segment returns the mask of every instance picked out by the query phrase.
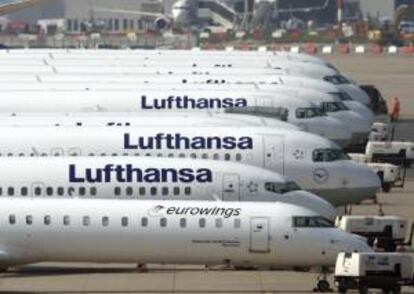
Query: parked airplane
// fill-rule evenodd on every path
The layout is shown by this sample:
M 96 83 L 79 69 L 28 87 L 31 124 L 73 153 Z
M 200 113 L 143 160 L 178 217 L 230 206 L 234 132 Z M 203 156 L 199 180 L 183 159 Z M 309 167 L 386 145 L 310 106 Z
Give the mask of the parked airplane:
M 267 95 L 277 98 L 277 101 L 273 100 L 273 106 L 282 106 L 287 108 L 289 112 L 288 121 L 299 126 L 304 130 L 329 138 L 342 146 L 359 144 L 365 142 L 371 130 L 371 126 L 374 120 L 374 116 L 371 110 L 360 103 L 355 101 L 348 101 L 356 111 L 348 108 L 345 102 L 339 101 L 329 94 L 321 93 L 317 91 L 305 89 L 299 89 L 272 84 L 260 85 L 247 83 L 243 84 L 183 84 L 175 85 L 166 83 L 162 88 L 166 90 L 183 91 L 210 93 L 214 93 L 217 91 L 252 93 L 252 96 L 259 95 Z M 19 84 L 13 85 L 9 84 L 5 86 L 8 89 L 30 90 L 71 91 L 80 91 L 84 90 L 91 91 L 118 91 L 123 92 L 140 90 L 152 92 L 148 82 L 140 86 L 135 83 L 131 84 L 119 84 L 115 85 L 106 83 L 92 84 L 70 84 L 64 83 L 54 84 L 42 84 L 38 83 L 34 84 L 25 83 L 24 87 Z M 344 130 L 345 134 L 343 132 L 337 133 L 337 130 Z M 327 113 L 330 117 L 325 117 Z
M 196 160 L 179 158 L 117 157 L 80 157 L 38 158 L 4 158 L 0 159 L 3 169 L 0 173 L 0 196 L 19 197 L 96 198 L 104 198 L 152 200 L 257 201 L 275 201 L 295 204 L 309 208 L 329 219 L 334 219 L 337 213 L 334 207 L 330 203 L 311 193 L 302 190 L 294 181 L 274 172 L 261 168 L 232 162 L 209 160 Z
M 333 266 L 339 252 L 367 252 L 372 251 L 361 238 L 338 229 L 329 221 L 315 212 L 303 207 L 285 203 L 178 201 L 168 201 L 146 200 L 139 201 L 50 199 L 19 199 L 6 197 L 0 199 L 0 262 L 3 270 L 11 266 L 40 262 L 159 263 L 170 264 L 230 265 L 244 267 L 256 266 L 262 268 L 324 267 Z
M 166 126 L 143 125 L 139 127 L 53 127 L 33 128 L 4 127 L 0 129 L 1 142 L 0 147 L 0 156 L 76 156 L 80 155 L 93 156 L 137 156 L 170 157 L 232 161 L 265 168 L 292 178 L 304 189 L 321 196 L 336 206 L 359 202 L 374 196 L 380 185 L 378 176 L 365 165 L 353 161 L 334 143 L 321 137 L 308 133 L 290 130 L 256 126 L 220 127 L 168 126 L 168 120 Z
M 189 86 L 194 85 L 212 85 L 242 88 L 248 86 L 263 90 L 276 91 L 288 91 L 293 96 L 312 100 L 316 96 L 322 96 L 333 101 L 341 101 L 350 109 L 359 113 L 372 122 L 374 114 L 367 106 L 371 101 L 364 101 L 365 93 L 363 97 L 357 96 L 355 100 L 346 92 L 332 84 L 324 81 L 304 77 L 284 76 L 256 76 L 252 77 L 246 76 L 226 76 L 214 78 L 203 76 L 192 75 L 180 77 L 171 76 L 165 77 L 156 75 L 143 77 L 137 76 L 109 76 L 99 76 L 89 75 L 85 76 L 69 75 L 42 74 L 34 75 L 8 75 L 0 76 L 0 82 L 4 90 L 10 89 L 25 89 L 32 88 L 60 90 L 58 89 L 136 89 L 137 84 L 168 84 L 177 86 L 185 84 Z
M 251 115 L 250 116 L 246 110 L 246 114 L 226 113 L 213 113 L 207 110 L 204 112 L 196 111 L 180 112 L 167 111 L 162 113 L 162 119 L 160 119 L 159 112 L 144 112 L 139 114 L 132 112 L 100 112 L 52 113 L 21 113 L 17 114 L 13 113 L 0 113 L 0 126 L 23 126 L 27 127 L 42 126 L 59 126 L 72 127 L 91 126 L 96 127 L 147 126 L 190 126 L 194 127 L 227 126 L 260 126 L 293 130 L 300 131 L 299 127 L 284 121 L 285 111 L 281 109 L 279 118 Z M 277 116 L 277 109 L 275 109 L 274 116 Z
M 5 98 L 0 101 L 0 111 L 9 113 L 30 112 L 62 112 L 95 111 L 125 112 L 172 111 L 200 110 L 204 112 L 207 109 L 219 112 L 223 112 L 229 109 L 236 111 L 241 108 L 261 107 L 257 111 L 253 110 L 256 115 L 271 115 L 269 111 L 275 108 L 285 107 L 289 109 L 288 122 L 295 124 L 307 131 L 322 135 L 334 141 L 342 146 L 346 146 L 350 142 L 352 135 L 350 128 L 339 121 L 324 115 L 319 108 L 306 101 L 281 95 L 263 95 L 256 92 L 234 91 L 200 91 L 194 90 L 172 90 L 167 92 L 163 90 L 142 90 L 140 94 L 134 91 L 30 91 L 14 91 L 2 92 Z M 260 111 L 263 107 L 266 112 L 264 114 Z

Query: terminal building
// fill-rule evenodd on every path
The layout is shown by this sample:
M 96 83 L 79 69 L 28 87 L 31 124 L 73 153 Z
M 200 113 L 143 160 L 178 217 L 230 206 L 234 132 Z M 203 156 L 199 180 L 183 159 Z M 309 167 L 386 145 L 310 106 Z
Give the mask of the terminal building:
M 99 26 L 100 30 L 111 33 L 120 33 L 143 30 L 153 27 L 154 18 L 136 12 L 142 11 L 160 15 L 164 13 L 170 14 L 172 6 L 175 0 L 46 0 L 40 4 L 8 15 L 8 21 L 23 21 L 32 26 L 39 25 L 38 20 L 55 20 L 63 24 L 62 30 L 67 33 L 80 33 L 85 31 L 93 25 Z M 272 24 L 277 24 L 292 17 L 305 22 L 309 20 L 317 20 L 319 24 L 335 24 L 337 19 L 338 0 L 270 0 L 272 10 L 271 14 Z M 229 28 L 244 21 L 250 21 L 255 12 L 255 5 L 266 1 L 255 2 L 254 0 L 195 0 L 197 4 L 199 21 L 204 24 L 209 25 L 213 24 Z M 414 0 L 343 0 L 346 7 L 358 7 L 361 16 L 393 16 L 394 12 L 398 6 L 407 4 L 414 5 Z M 323 7 L 323 9 L 315 9 L 291 12 L 285 12 L 291 9 L 303 8 L 305 7 Z M 250 15 L 245 12 L 245 5 Z M 344 14 L 348 13 L 345 8 Z

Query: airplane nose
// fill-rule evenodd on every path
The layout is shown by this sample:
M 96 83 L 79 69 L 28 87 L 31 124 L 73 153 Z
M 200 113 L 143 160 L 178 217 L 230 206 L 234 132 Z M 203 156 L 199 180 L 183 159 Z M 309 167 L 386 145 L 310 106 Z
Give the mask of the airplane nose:
M 361 142 L 366 140 L 371 130 L 371 126 L 369 122 L 363 117 L 354 111 L 342 111 L 340 112 L 328 113 L 332 116 L 340 120 L 351 128 L 352 135 L 351 144 L 357 144 Z
M 375 196 L 378 191 L 380 187 L 380 181 L 378 175 L 368 167 L 364 164 L 356 162 L 349 160 L 343 162 L 342 166 L 343 170 L 343 183 L 346 190 L 343 201 L 349 203 L 359 203 L 365 199 L 369 199 Z
M 318 117 L 307 120 L 307 128 L 309 132 L 322 136 L 331 140 L 340 146 L 343 147 L 347 146 L 351 141 L 352 137 L 352 133 L 350 127 L 345 124 L 338 119 L 333 117 L 326 116 L 324 117 Z
M 351 143 L 352 137 L 352 131 L 349 125 L 346 124 L 340 120 L 336 118 L 327 116 L 326 119 L 328 122 L 329 128 L 327 128 L 327 133 L 326 137 L 330 139 L 340 146 L 343 147 L 347 146 Z
M 347 93 L 352 99 L 361 103 L 365 105 L 369 105 L 370 101 L 370 99 L 368 95 L 360 88 L 356 85 L 352 84 L 346 84 L 344 85 L 338 85 L 338 89 L 339 88 Z
M 331 249 L 333 252 L 333 254 L 337 254 L 340 252 L 371 252 L 374 250 L 368 246 L 366 239 L 360 236 L 348 233 L 343 231 L 339 229 L 336 229 L 336 233 L 331 235 L 330 238 Z
M 318 196 L 312 193 L 305 191 L 294 191 L 284 194 L 284 201 L 305 207 L 310 209 L 331 220 L 334 220 L 337 215 L 337 210 L 332 204 Z
M 344 101 L 344 103 L 349 109 L 354 111 L 358 113 L 360 115 L 367 120 L 370 125 L 374 122 L 374 113 L 367 107 L 361 103 L 356 101 Z

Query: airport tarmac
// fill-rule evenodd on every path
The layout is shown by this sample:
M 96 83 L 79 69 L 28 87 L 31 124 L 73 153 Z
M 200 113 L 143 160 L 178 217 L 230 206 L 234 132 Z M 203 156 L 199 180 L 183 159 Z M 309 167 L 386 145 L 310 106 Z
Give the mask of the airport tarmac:
M 115 264 L 108 265 L 83 264 L 44 263 L 12 269 L 8 272 L 0 275 L 0 293 L 163 293 L 311 293 L 318 273 L 307 273 L 284 271 L 233 271 L 215 268 L 207 270 L 198 266 L 169 266 L 151 265 L 148 272 L 143 273 L 136 271 L 135 265 Z M 341 56 L 336 54 L 325 57 L 342 71 L 353 77 L 357 82 L 374 84 L 378 86 L 386 99 L 396 95 L 401 98 L 402 110 L 402 121 L 396 125 L 396 138 L 414 141 L 414 58 L 406 56 L 360 55 Z M 414 222 L 414 170 L 409 170 L 406 184 L 404 188 L 393 188 L 391 193 L 379 193 L 378 199 L 385 214 L 399 215 Z M 378 214 L 378 206 L 369 202 L 353 206 L 352 214 Z M 414 288 L 404 288 L 402 293 L 414 293 Z

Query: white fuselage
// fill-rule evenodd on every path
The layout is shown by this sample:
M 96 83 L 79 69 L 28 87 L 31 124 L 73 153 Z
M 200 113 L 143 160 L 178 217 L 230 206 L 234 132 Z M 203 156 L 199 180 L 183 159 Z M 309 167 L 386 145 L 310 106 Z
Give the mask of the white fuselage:
M 74 156 L 78 155 L 97 156 L 114 155 L 172 157 L 178 157 L 235 161 L 268 169 L 294 178 L 303 189 L 312 191 L 336 205 L 359 202 L 374 195 L 380 185 L 377 175 L 365 166 L 348 159 L 337 145 L 324 138 L 308 133 L 298 131 L 257 126 L 227 127 L 195 127 L 190 125 L 185 127 L 171 126 L 157 126 L 143 125 L 139 127 L 73 127 L 69 128 L 59 127 L 32 128 L 4 127 L 0 129 L 1 144 L 0 151 L 1 156 L 58 156 L 65 155 Z
M 288 179 L 277 173 L 261 168 L 228 161 L 204 160 L 196 160 L 183 158 L 133 157 L 109 157 L 64 157 L 0 158 L 0 162 L 3 168 L 0 172 L 0 196 L 32 198 L 87 198 L 98 199 L 107 198 L 127 200 L 193 200 L 216 201 L 252 201 L 283 202 L 304 206 L 317 212 L 327 218 L 334 219 L 337 214 L 333 206 L 321 198 L 311 193 L 304 191 L 292 180 Z
M 130 201 L 108 200 L 21 199 L 1 198 L 0 206 L 0 265 L 7 266 L 45 261 L 68 262 L 109 262 L 195 264 L 209 265 L 224 264 L 231 264 L 241 266 L 277 267 L 312 266 L 333 266 L 338 252 L 372 251 L 361 239 L 332 226 L 316 213 L 308 209 L 290 204 L 274 203 L 251 203 L 187 201 Z M 300 226 L 307 219 L 316 224 L 320 223 L 321 227 Z
M 27 112 L 65 112 L 88 111 L 130 112 L 175 111 L 201 111 L 210 110 L 214 112 L 224 112 L 229 108 L 233 109 L 259 107 L 267 109 L 271 109 L 283 107 L 289 109 L 288 121 L 309 132 L 324 136 L 345 147 L 351 141 L 352 135 L 350 128 L 339 121 L 320 114 L 313 116 L 300 116 L 299 112 L 307 114 L 308 110 L 319 113 L 318 109 L 310 102 L 283 94 L 275 93 L 261 93 L 256 91 L 200 90 L 192 89 L 186 90 L 174 89 L 166 91 L 155 90 L 125 91 L 10 91 L 4 92 L 5 101 L 0 101 L 0 111 L 12 113 Z M 253 111 L 258 115 L 263 115 L 258 111 Z
M 32 113 L 0 113 L 0 126 L 17 126 L 21 127 L 48 126 L 80 127 L 84 126 L 95 127 L 123 127 L 133 126 L 137 127 L 142 126 L 191 126 L 195 127 L 226 126 L 259 126 L 300 131 L 299 127 L 276 118 L 244 114 L 228 113 L 213 113 L 207 110 L 204 113 L 199 111 L 189 112 L 170 111 L 162 113 L 162 120 L 160 120 L 159 115 L 156 111 L 145 113 L 124 112 L 76 112 L 72 113 L 64 112 L 50 112 L 44 113 L 40 112 Z M 281 109 L 282 119 L 284 110 Z

